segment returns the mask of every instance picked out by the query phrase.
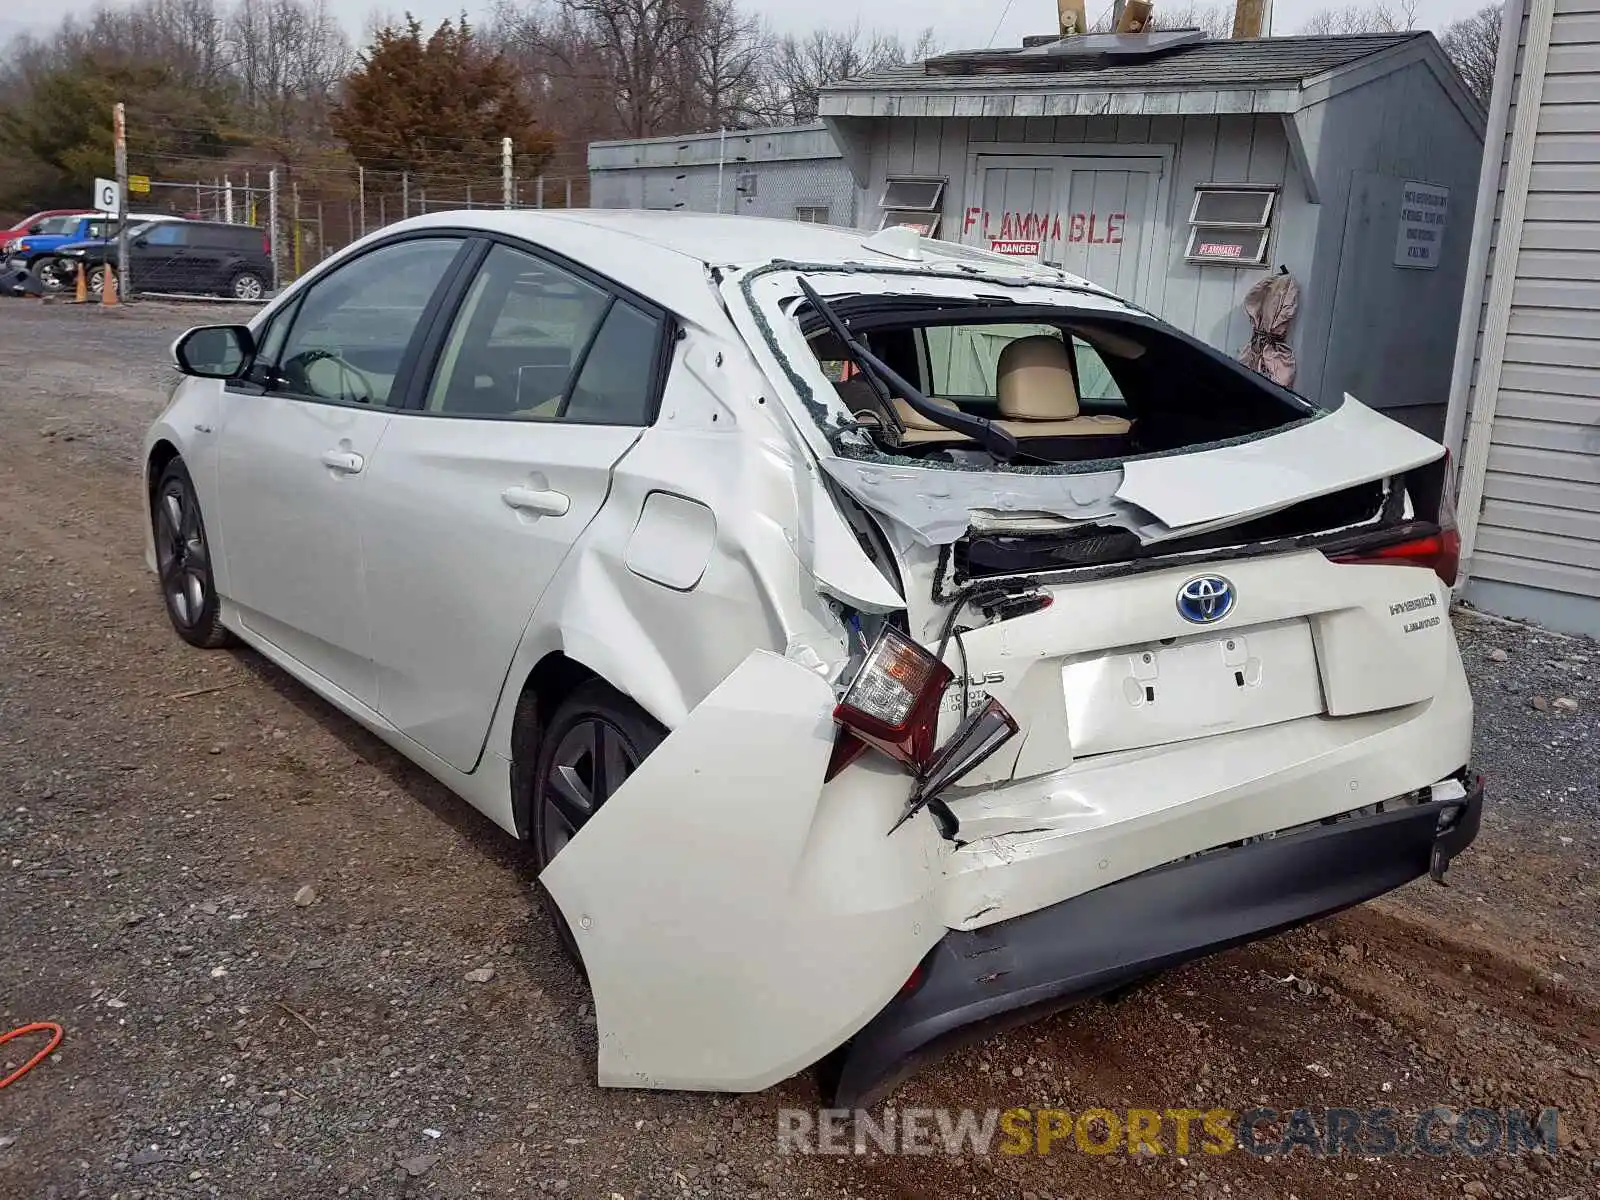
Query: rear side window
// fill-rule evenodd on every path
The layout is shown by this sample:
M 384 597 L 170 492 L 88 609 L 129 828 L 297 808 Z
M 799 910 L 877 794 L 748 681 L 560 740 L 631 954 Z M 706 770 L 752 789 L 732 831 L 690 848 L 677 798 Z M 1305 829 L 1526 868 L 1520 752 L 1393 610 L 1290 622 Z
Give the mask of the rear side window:
M 623 301 L 615 301 L 589 352 L 562 417 L 569 420 L 616 425 L 647 425 L 651 421 L 660 321 Z
M 163 222 L 155 225 L 142 235 L 145 241 L 152 246 L 169 246 L 184 244 L 184 230 L 181 222 Z

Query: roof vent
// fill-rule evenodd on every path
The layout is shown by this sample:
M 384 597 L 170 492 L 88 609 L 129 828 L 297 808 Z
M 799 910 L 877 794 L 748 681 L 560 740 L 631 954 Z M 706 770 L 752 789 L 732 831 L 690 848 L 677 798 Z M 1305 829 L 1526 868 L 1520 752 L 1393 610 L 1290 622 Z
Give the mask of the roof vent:
M 1182 52 L 1206 40 L 1204 30 L 1185 29 L 1136 34 L 1093 34 L 1055 39 L 1027 39 L 1022 49 L 955 53 L 930 58 L 924 66 L 928 75 L 962 75 L 986 73 L 1023 73 L 1097 69 L 1134 64 Z
M 922 236 L 914 229 L 904 226 L 889 226 L 862 240 L 863 247 L 881 254 L 906 261 L 919 262 L 924 260 Z

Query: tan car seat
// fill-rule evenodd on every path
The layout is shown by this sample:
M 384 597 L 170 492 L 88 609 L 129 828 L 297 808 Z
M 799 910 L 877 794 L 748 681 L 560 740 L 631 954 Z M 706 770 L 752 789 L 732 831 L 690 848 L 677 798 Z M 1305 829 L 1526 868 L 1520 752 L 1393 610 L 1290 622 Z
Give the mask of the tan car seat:
M 997 368 L 997 393 L 1000 424 L 1018 438 L 1123 437 L 1131 431 L 1131 421 L 1114 415 L 1082 414 L 1066 345 L 1059 337 L 1037 335 L 1014 340 L 1000 352 Z

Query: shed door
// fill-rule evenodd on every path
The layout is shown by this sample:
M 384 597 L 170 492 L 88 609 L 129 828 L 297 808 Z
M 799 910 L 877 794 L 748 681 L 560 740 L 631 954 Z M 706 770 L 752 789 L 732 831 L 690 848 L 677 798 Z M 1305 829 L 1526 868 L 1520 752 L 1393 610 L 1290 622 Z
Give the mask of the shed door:
M 1157 240 L 1157 199 L 1162 160 L 1142 157 L 1112 158 L 1045 157 L 1041 156 L 979 156 L 976 163 L 981 209 L 967 214 L 964 240 L 969 244 L 1055 265 L 1106 287 L 1136 302 L 1143 302 L 1150 250 Z

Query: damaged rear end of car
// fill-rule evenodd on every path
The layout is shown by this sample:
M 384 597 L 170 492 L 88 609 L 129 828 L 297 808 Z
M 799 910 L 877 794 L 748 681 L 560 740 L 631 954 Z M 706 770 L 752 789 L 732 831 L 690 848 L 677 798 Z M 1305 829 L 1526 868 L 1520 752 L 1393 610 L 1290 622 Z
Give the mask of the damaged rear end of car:
M 1124 987 L 1185 961 L 1336 912 L 1445 867 L 1476 834 L 1483 787 L 1469 769 L 1471 705 L 1447 614 L 1457 548 L 1443 447 L 1351 399 L 1320 409 L 1083 281 L 966 252 L 960 259 L 869 265 L 776 263 L 719 277 L 725 307 L 796 432 L 796 486 L 827 514 L 798 551 L 839 641 L 753 655 L 687 718 L 543 876 L 573 925 L 596 993 L 602 1083 L 739 1090 L 764 1086 L 822 1059 L 831 1103 L 863 1105 L 952 1043 Z M 662 795 L 688 787 L 697 801 L 665 812 Z

